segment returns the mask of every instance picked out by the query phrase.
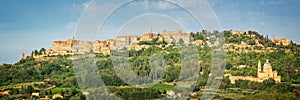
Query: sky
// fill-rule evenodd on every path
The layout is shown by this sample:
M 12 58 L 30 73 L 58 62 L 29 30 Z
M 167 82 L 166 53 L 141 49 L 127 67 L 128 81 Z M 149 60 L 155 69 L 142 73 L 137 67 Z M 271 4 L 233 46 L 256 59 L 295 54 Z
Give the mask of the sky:
M 139 35 L 147 32 L 151 25 L 154 32 L 160 32 L 164 27 L 168 30 L 173 30 L 180 29 L 186 31 L 199 31 L 203 29 L 214 30 L 212 29 L 223 30 L 253 30 L 265 35 L 288 38 L 300 44 L 300 19 L 300 0 L 206 0 L 172 0 L 168 1 L 158 0 L 138 0 L 129 2 L 126 0 L 45 0 L 1 0 L 0 7 L 0 63 L 14 63 L 21 59 L 21 54 L 29 55 L 32 51 L 43 47 L 49 50 L 54 40 L 66 40 L 75 34 L 75 38 L 83 40 L 101 40 L 113 38 L 117 35 L 126 35 L 130 34 Z

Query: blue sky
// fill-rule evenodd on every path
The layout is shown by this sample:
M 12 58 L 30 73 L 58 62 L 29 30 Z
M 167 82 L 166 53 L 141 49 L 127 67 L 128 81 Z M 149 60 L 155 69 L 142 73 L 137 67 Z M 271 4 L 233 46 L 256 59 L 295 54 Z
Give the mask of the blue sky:
M 28 56 L 32 50 L 44 47 L 48 49 L 52 45 L 52 41 L 57 40 L 65 40 L 72 36 L 76 27 L 78 21 L 83 11 L 90 4 L 89 8 L 86 12 L 95 13 L 95 17 L 91 19 L 87 18 L 81 21 L 92 21 L 107 15 L 104 10 L 112 9 L 125 2 L 127 0 L 95 0 L 93 3 L 88 0 L 13 0 L 1 0 L 0 7 L 0 44 L 1 48 L 0 53 L 0 63 L 13 63 L 19 60 L 23 51 Z M 298 0 L 208 0 L 208 4 L 212 7 L 210 10 L 214 11 L 223 30 L 235 29 L 238 30 L 255 30 L 262 34 L 271 36 L 284 37 L 291 39 L 295 42 L 300 43 L 300 27 L 300 1 Z M 134 28 L 134 32 L 139 34 L 148 30 L 148 27 L 154 25 L 153 30 L 159 33 L 164 26 L 169 30 L 173 30 L 185 26 L 186 31 L 199 31 L 202 27 L 190 16 L 181 9 L 167 2 L 159 1 L 140 0 L 140 1 L 120 7 L 106 22 L 107 23 L 99 33 L 96 39 L 104 39 L 113 38 L 116 34 L 129 34 Z M 198 0 L 185 0 L 184 6 L 188 8 L 196 9 L 206 5 L 197 4 Z M 76 34 L 82 32 L 97 33 L 97 30 L 91 31 L 79 28 L 76 32 Z M 152 12 L 150 14 L 137 17 L 135 16 L 137 16 L 146 12 Z M 203 23 L 210 24 L 211 20 L 202 20 Z M 94 21 L 96 28 L 98 28 L 99 21 Z M 92 10 L 93 6 L 97 6 L 99 10 Z M 166 14 L 172 17 L 163 16 L 160 14 Z M 143 25 L 141 25 L 140 21 L 143 21 Z M 134 20 L 130 18 L 136 17 Z M 124 33 L 117 33 L 120 31 Z

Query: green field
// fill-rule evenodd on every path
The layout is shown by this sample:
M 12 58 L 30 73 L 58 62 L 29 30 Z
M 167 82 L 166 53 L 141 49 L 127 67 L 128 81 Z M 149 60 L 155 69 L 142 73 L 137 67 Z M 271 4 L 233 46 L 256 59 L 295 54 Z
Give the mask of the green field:
M 54 88 L 53 90 L 52 88 L 52 93 L 55 94 L 59 93 L 60 94 L 62 90 L 66 90 L 70 88 Z
M 161 90 L 170 90 L 174 88 L 174 86 L 160 83 L 157 84 L 155 84 L 155 85 L 151 87 L 153 88 Z

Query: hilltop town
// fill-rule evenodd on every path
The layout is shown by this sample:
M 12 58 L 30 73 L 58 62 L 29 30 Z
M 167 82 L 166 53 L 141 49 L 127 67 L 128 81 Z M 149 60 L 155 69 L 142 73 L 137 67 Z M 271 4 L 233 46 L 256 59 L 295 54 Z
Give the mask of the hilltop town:
M 84 41 L 76 40 L 74 36 L 71 38 L 65 41 L 54 41 L 51 48 L 47 50 L 42 54 L 38 55 L 33 55 L 34 59 L 35 58 L 46 56 L 61 55 L 72 54 L 76 53 L 77 54 L 84 54 L 89 52 L 100 53 L 105 54 L 103 55 L 108 55 L 110 54 L 110 50 L 119 50 L 124 48 L 131 49 L 139 50 L 144 49 L 150 47 L 147 43 L 147 41 L 152 41 L 153 39 L 157 39 L 157 41 L 162 42 L 166 42 L 167 46 L 168 46 L 173 43 L 176 43 L 183 42 L 183 44 L 187 45 L 191 43 L 190 40 L 190 34 L 182 32 L 181 30 L 169 31 L 165 29 L 162 30 L 161 34 L 159 34 L 153 33 L 151 28 L 148 29 L 150 30 L 146 33 L 139 36 L 135 35 L 131 36 L 116 36 L 115 39 L 111 39 L 100 41 L 101 40 L 93 41 Z M 200 43 L 196 42 L 193 42 L 193 44 Z M 143 44 L 143 42 L 146 43 L 146 44 Z
M 213 44 L 209 41 L 197 40 L 193 41 L 189 39 L 192 39 L 190 38 L 192 34 L 190 33 L 185 33 L 180 30 L 170 31 L 165 30 L 164 28 L 160 34 L 154 33 L 152 32 L 151 27 L 148 32 L 139 36 L 135 35 L 131 36 L 116 36 L 115 39 L 111 39 L 100 41 L 101 40 L 93 41 L 84 41 L 76 40 L 74 36 L 69 39 L 65 41 L 54 41 L 51 48 L 46 51 L 41 55 L 34 55 L 34 57 L 50 56 L 55 55 L 77 54 L 83 54 L 88 52 L 101 53 L 105 55 L 109 55 L 111 50 L 119 50 L 124 48 L 131 49 L 140 50 L 144 48 L 144 49 L 150 47 L 150 46 L 144 43 L 147 41 L 152 41 L 153 39 L 157 39 L 157 41 L 164 42 L 166 42 L 166 46 L 170 46 L 173 43 L 177 43 L 181 42 L 185 45 L 190 45 L 188 44 L 197 45 L 211 45 Z M 265 47 L 257 37 L 261 35 L 256 34 L 251 31 L 245 30 L 240 31 L 236 30 L 231 30 L 232 35 L 236 35 L 237 36 L 241 35 L 246 37 L 247 38 L 251 39 L 251 41 L 241 41 L 241 43 L 232 43 L 230 42 L 226 44 L 228 51 L 231 51 L 238 52 L 240 51 L 235 51 L 239 48 L 242 48 L 239 50 L 243 51 L 243 49 L 250 48 L 255 51 L 259 52 L 263 52 L 261 48 L 270 49 L 269 47 Z M 276 45 L 281 45 L 288 46 L 292 44 L 292 41 L 286 38 L 277 38 L 273 35 L 272 42 Z M 215 37 L 216 36 L 212 35 L 207 37 L 209 39 L 210 37 L 215 38 Z M 203 33 L 208 32 L 205 30 L 203 30 Z
M 199 33 L 195 34 L 190 32 L 191 33 L 184 33 L 182 30 L 168 31 L 164 28 L 161 33 L 157 34 L 152 31 L 151 26 L 147 33 L 143 34 L 140 36 L 136 35 L 122 36 L 116 36 L 115 39 L 110 39 L 101 41 L 99 40 L 93 42 L 89 41 L 84 41 L 76 40 L 74 36 L 66 41 L 54 41 L 51 48 L 47 50 L 42 54 L 32 56 L 35 58 L 39 58 L 47 56 L 61 55 L 84 54 L 90 52 L 96 53 L 100 53 L 104 55 L 110 55 L 111 50 L 119 50 L 123 49 L 134 50 L 139 50 L 149 48 L 152 44 L 148 42 L 155 40 L 159 42 L 164 42 L 166 47 L 174 45 L 176 43 L 182 42 L 182 45 L 190 45 L 201 46 L 206 45 L 211 46 L 218 43 L 218 41 L 214 42 L 208 41 L 208 39 L 215 38 L 217 37 L 214 35 L 210 35 L 206 30 L 202 30 L 203 36 L 206 36 L 207 40 L 199 39 L 191 40 L 190 36 L 191 37 L 195 37 L 195 35 L 199 35 Z M 275 46 L 277 45 L 288 46 L 293 44 L 292 41 L 286 38 L 277 38 L 273 36 L 271 41 L 270 41 L 268 46 L 264 45 L 264 43 L 268 43 L 268 36 L 264 42 L 261 38 L 262 36 L 257 33 L 253 31 L 245 30 L 231 30 L 229 31 L 225 31 L 225 36 L 231 33 L 232 37 L 227 38 L 236 38 L 238 36 L 243 38 L 239 40 L 231 39 L 227 39 L 226 48 L 225 50 L 228 52 L 239 53 L 245 53 L 254 51 L 260 53 L 267 52 L 271 52 L 275 51 L 269 46 Z M 277 76 L 277 71 L 272 71 L 272 67 L 268 60 L 264 66 L 269 65 L 268 68 L 263 67 L 264 70 L 261 69 L 260 60 L 259 62 L 257 71 L 257 77 L 249 76 L 232 76 L 231 74 L 227 74 L 224 76 L 229 76 L 229 78 L 234 85 L 234 80 L 248 80 L 257 82 L 261 82 L 264 80 L 271 78 L 275 79 L 276 82 L 281 82 L 280 76 Z M 244 68 L 250 66 L 244 65 L 237 65 L 237 68 Z M 240 41 L 240 43 L 236 43 L 236 41 Z M 24 57 L 24 54 L 21 56 Z
M 262 35 L 257 32 L 248 30 L 230 30 L 221 32 L 215 31 L 211 32 L 204 30 L 200 32 L 184 32 L 180 30 L 168 31 L 165 29 L 158 33 L 153 32 L 150 27 L 148 31 L 140 35 L 117 36 L 113 39 L 92 41 L 85 41 L 77 40 L 74 36 L 66 40 L 54 41 L 51 48 L 47 49 L 35 50 L 28 56 L 22 53 L 22 59 L 18 62 L 14 64 L 3 64 L 0 68 L 0 91 L 0 98 L 11 98 L 16 99 L 21 98 L 54 99 L 58 98 L 69 99 L 78 99 L 87 97 L 93 97 L 92 91 L 81 91 L 80 86 L 76 83 L 77 79 L 86 80 L 86 77 L 77 77 L 73 69 L 75 66 L 73 62 L 77 60 L 73 55 L 83 55 L 94 54 L 97 71 L 101 77 L 106 86 L 113 92 L 109 95 L 115 95 L 123 99 L 129 98 L 138 99 L 155 99 L 165 97 L 171 99 L 177 99 L 189 96 L 188 99 L 198 99 L 203 93 L 211 88 L 206 86 L 209 79 L 216 80 L 221 80 L 215 99 L 253 99 L 262 95 L 267 96 L 267 99 L 282 99 L 288 96 L 291 99 L 300 98 L 300 90 L 300 81 L 299 77 L 300 63 L 300 46 L 287 38 L 277 38 L 273 35 L 271 40 L 268 35 Z M 129 85 L 118 77 L 112 63 L 112 56 L 118 51 L 124 51 L 129 51 L 127 58 L 131 68 L 135 74 L 142 76 L 147 76 L 149 82 L 158 81 L 160 82 L 149 88 L 139 88 Z M 212 47 L 216 47 L 223 48 L 217 50 L 225 50 L 226 56 L 224 59 L 226 63 L 223 77 L 215 77 L 211 74 L 213 69 L 212 62 Z M 193 67 L 184 69 L 182 67 L 184 63 L 179 52 L 186 52 L 178 49 L 189 47 L 196 47 L 195 55 L 201 59 L 187 59 L 185 64 L 195 65 L 196 63 L 201 65 L 199 72 L 193 73 L 187 73 L 193 69 Z M 180 74 L 186 75 L 195 74 L 198 78 L 193 90 L 187 93 L 182 92 L 182 87 L 178 89 L 173 87 L 180 86 L 177 82 L 181 80 Z M 165 63 L 154 63 L 159 67 L 152 70 L 150 64 L 151 57 L 158 54 L 164 58 Z M 91 62 L 83 60 L 78 67 L 84 71 Z M 91 90 L 97 91 L 97 87 L 91 87 Z M 272 97 L 272 95 L 280 95 L 276 97 Z M 135 83 L 141 83 L 139 80 Z M 154 75 L 149 73 L 155 72 Z
M 165 43 L 164 47 L 174 46 L 177 42 L 178 45 L 181 42 L 182 45 L 188 45 L 201 46 L 206 45 L 211 46 L 219 43 L 217 40 L 212 42 L 207 40 L 212 38 L 216 38 L 216 36 L 210 34 L 206 30 L 202 30 L 203 36 L 207 37 L 206 41 L 202 39 L 192 41 L 190 37 L 193 37 L 200 34 L 184 33 L 182 30 L 168 31 L 164 28 L 160 34 L 152 32 L 152 28 L 150 27 L 147 33 L 143 34 L 140 36 L 136 35 L 122 36 L 117 36 L 113 39 L 104 40 L 102 41 L 98 40 L 93 42 L 89 41 L 84 41 L 76 40 L 74 36 L 66 41 L 54 41 L 51 48 L 47 50 L 43 53 L 39 55 L 33 55 L 33 58 L 40 58 L 50 56 L 64 55 L 83 54 L 91 52 L 95 53 L 99 53 L 105 55 L 110 55 L 112 50 L 120 50 L 124 49 L 133 50 L 138 50 L 145 49 L 150 47 L 155 44 L 148 43 L 150 41 L 156 40 L 154 41 Z M 226 35 L 230 34 L 234 37 L 228 37 L 231 38 L 238 38 L 235 36 L 240 36 L 247 39 L 241 39 L 239 43 L 234 42 L 234 39 L 231 39 L 226 45 L 225 50 L 228 52 L 240 53 L 253 51 L 256 52 L 273 52 L 272 47 L 264 46 L 263 41 L 260 40 L 261 35 L 255 32 L 247 30 L 231 30 L 224 33 L 226 37 Z M 257 82 L 262 82 L 270 78 L 274 79 L 277 82 L 281 82 L 281 77 L 277 75 L 277 71 L 272 71 L 271 63 L 267 60 L 262 68 L 259 60 L 257 68 L 257 73 L 256 77 L 254 76 L 233 76 L 229 73 L 225 74 L 224 77 L 229 77 L 231 84 L 235 84 L 235 80 L 247 80 Z M 278 45 L 287 46 L 292 45 L 292 41 L 286 38 L 276 38 L 274 35 L 272 38 L 271 45 Z M 242 68 L 249 67 L 249 65 L 237 65 L 237 68 Z M 268 39 L 264 42 L 268 42 Z M 162 48 L 162 45 L 158 46 Z M 21 55 L 24 57 L 24 54 Z

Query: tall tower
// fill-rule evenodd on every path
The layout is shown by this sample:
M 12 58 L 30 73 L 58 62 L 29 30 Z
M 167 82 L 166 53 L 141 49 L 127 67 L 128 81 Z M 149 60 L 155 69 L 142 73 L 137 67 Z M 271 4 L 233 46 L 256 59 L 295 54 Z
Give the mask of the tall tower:
M 162 32 L 166 32 L 166 28 L 163 28 Z
M 72 39 L 73 40 L 75 40 L 75 36 L 73 34 Z
M 23 51 L 22 55 L 22 59 L 25 59 L 25 55 Z
M 275 39 L 276 39 L 274 35 L 273 35 L 272 40 L 274 43 Z
M 262 71 L 261 62 L 259 59 L 257 72 L 257 77 L 259 78 L 263 77 L 261 71 Z
M 259 59 L 258 66 L 258 74 L 261 70 L 262 71 L 261 65 L 261 61 Z
M 152 33 L 152 27 L 150 25 L 148 32 L 148 33 Z

